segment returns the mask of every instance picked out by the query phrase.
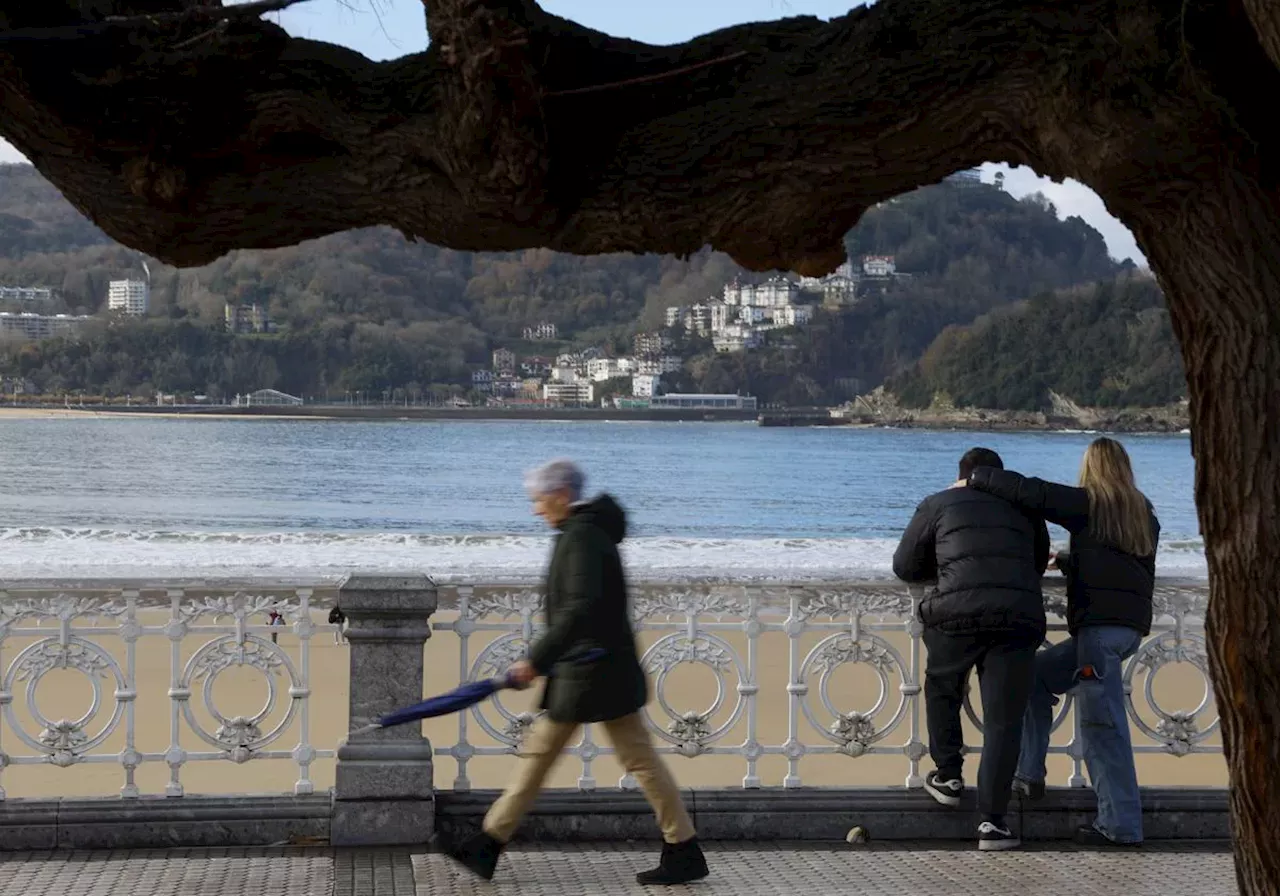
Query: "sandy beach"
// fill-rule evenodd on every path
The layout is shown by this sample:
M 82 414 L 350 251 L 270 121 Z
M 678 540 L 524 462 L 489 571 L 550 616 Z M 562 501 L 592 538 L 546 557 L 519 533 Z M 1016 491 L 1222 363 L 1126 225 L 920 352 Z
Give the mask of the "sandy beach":
M 317 748 L 334 748 L 347 730 L 349 652 L 326 629 L 315 636 L 311 646 L 310 740 Z M 137 750 L 162 754 L 170 744 L 170 643 L 163 635 L 146 635 L 136 643 Z M 8 798 L 117 795 L 125 777 L 117 761 L 62 767 L 11 765 L 0 777 Z M 228 761 L 190 762 L 181 771 L 186 793 L 290 793 L 298 774 L 289 760 L 254 760 L 240 765 Z M 756 740 L 778 746 L 788 741 L 788 637 L 771 631 L 759 638 L 757 675 L 759 687 Z M 900 755 L 810 755 L 799 763 L 804 786 L 902 785 L 908 770 L 907 758 Z M 1161 754 L 1138 757 L 1142 784 L 1226 786 L 1226 768 L 1221 755 L 1172 756 Z M 41 681 L 35 698 L 49 720 L 80 718 L 90 704 L 93 690 L 80 672 L 53 669 Z M 262 707 L 266 694 L 263 672 L 233 667 L 218 677 L 211 695 L 224 716 L 253 715 Z M 740 756 L 669 757 L 680 783 L 690 787 L 740 787 L 748 765 Z M 716 697 L 716 676 L 710 669 L 685 664 L 670 673 L 663 692 L 676 712 L 705 709 Z M 426 644 L 424 692 L 437 694 L 458 683 L 462 642 L 452 631 L 440 631 Z M 831 675 L 829 695 L 840 711 L 870 710 L 878 699 L 880 682 L 869 666 L 844 666 Z M 1153 694 L 1166 710 L 1194 708 L 1204 688 L 1199 674 L 1189 666 L 1165 668 L 1156 679 Z M 508 756 L 479 756 L 466 765 L 472 788 L 501 787 L 515 760 Z M 147 762 L 136 773 L 142 793 L 162 794 L 170 772 L 163 761 Z M 438 748 L 458 741 L 459 716 L 427 722 L 423 730 Z M 25 682 L 14 682 L 12 709 L 17 724 L 34 735 L 40 731 L 29 714 Z M 788 766 L 784 756 L 764 756 L 757 770 L 765 787 L 780 787 Z M 615 787 L 622 771 L 608 755 L 593 762 L 591 772 L 599 788 Z M 554 773 L 553 787 L 577 787 L 583 764 L 568 756 Z M 33 638 L 12 636 L 0 643 L 0 669 L 5 669 Z M 450 757 L 438 758 L 435 775 L 438 788 L 453 788 L 459 765 Z M 33 752 L 18 741 L 7 720 L 0 725 L 0 748 L 15 757 Z M 727 675 L 723 706 L 712 718 L 713 729 L 732 717 L 737 683 Z M 333 785 L 334 760 L 318 760 L 311 769 L 317 791 Z M 717 744 L 735 747 L 748 737 L 745 712 Z M 1050 758 L 1050 784 L 1064 785 L 1072 767 L 1065 756 Z M 118 636 L 101 634 L 91 637 L 123 665 L 125 652 Z M 797 740 L 811 747 L 827 742 L 801 714 Z M 295 718 L 272 749 L 291 750 L 298 742 L 301 719 Z M 469 715 L 466 722 L 469 742 L 481 747 L 496 744 Z M 191 703 L 197 719 L 210 731 L 217 728 L 201 705 L 201 683 L 195 684 Z M 209 750 L 181 719 L 179 741 L 187 751 Z M 825 728 L 832 718 L 823 708 L 815 677 L 809 698 L 818 722 Z M 103 680 L 104 715 L 85 727 L 92 734 L 111 713 L 113 684 Z M 181 643 L 180 664 L 184 665 L 209 636 L 190 636 Z M 93 752 L 115 754 L 126 746 L 122 727 Z M 288 629 L 279 638 L 295 665 L 300 665 L 298 639 Z M 516 711 L 530 710 L 533 694 L 506 695 L 506 704 Z M 877 717 L 877 724 L 891 717 L 898 700 L 897 681 L 891 678 L 888 709 Z M 907 718 L 883 743 L 900 746 L 908 740 Z M 473 634 L 468 653 L 473 661 L 492 633 Z M 262 727 L 268 731 L 285 713 L 289 701 L 285 696 Z M 150 610 L 140 614 L 144 625 L 162 625 L 168 613 Z M 722 636 L 745 659 L 745 636 L 729 632 Z M 799 640 L 801 658 L 822 638 L 816 632 Z M 893 634 L 886 639 L 906 657 L 906 637 Z M 648 709 L 666 727 L 667 718 L 656 700 Z M 1138 706 L 1145 707 L 1141 682 L 1134 682 Z M 486 716 L 504 728 L 492 706 L 485 707 Z M 967 775 L 976 779 L 976 760 L 970 760 Z M 1153 743 L 1135 730 L 1135 744 Z M 641 643 L 649 645 L 658 635 L 646 632 Z M 1054 743 L 1066 741 L 1061 730 Z
M 98 410 L 91 407 L 47 407 L 0 406 L 0 420 L 20 420 L 65 418 L 78 419 L 105 419 L 128 418 L 168 419 L 253 420 L 261 419 L 284 420 L 303 420 L 330 419 L 312 415 L 220 413 L 199 411 L 192 412 L 164 409 L 130 411 L 126 410 Z

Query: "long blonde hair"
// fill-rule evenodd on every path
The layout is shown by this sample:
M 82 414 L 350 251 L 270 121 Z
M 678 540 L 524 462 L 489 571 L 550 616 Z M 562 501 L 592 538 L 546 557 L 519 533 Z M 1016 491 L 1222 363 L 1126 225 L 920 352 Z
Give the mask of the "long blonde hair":
M 1103 436 L 1091 443 L 1084 454 L 1078 484 L 1088 493 L 1090 512 L 1089 532 L 1098 540 L 1127 553 L 1139 557 L 1150 557 L 1155 551 L 1149 508 L 1145 496 L 1137 489 L 1129 456 L 1121 443 Z

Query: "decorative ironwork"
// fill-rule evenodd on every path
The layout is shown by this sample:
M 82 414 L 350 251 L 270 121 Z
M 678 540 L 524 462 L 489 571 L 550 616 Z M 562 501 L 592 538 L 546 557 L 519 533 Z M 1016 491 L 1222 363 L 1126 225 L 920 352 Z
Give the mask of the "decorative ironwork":
M 310 589 L 280 588 L 275 594 L 204 589 L 192 599 L 184 589 L 155 586 L 144 600 L 140 591 L 58 589 L 50 593 L 0 594 L 0 653 L 11 640 L 26 644 L 0 670 L 0 738 L 11 733 L 0 771 L 40 762 L 63 768 L 86 762 L 112 762 L 120 767 L 124 780 L 119 793 L 128 799 L 141 795 L 134 778 L 138 767 L 163 762 L 170 769 L 166 795 L 182 795 L 181 770 L 191 762 L 226 760 L 242 763 L 255 759 L 291 759 L 300 771 L 294 793 L 311 793 L 310 767 L 317 759 L 333 757 L 333 749 L 319 750 L 310 743 L 309 719 L 298 711 L 311 694 L 307 680 L 311 637 L 320 627 L 311 620 Z M 171 743 L 164 752 L 145 752 L 136 746 L 137 652 L 167 650 L 170 659 L 168 689 Z M 89 705 L 78 719 L 48 718 L 37 697 L 42 679 L 59 669 L 75 672 L 88 681 L 93 692 Z M 220 712 L 213 700 L 213 686 L 218 676 L 233 668 L 251 669 L 265 680 L 269 692 L 263 710 L 253 714 Z M 283 695 L 277 693 L 280 681 L 287 681 L 289 707 L 268 731 L 262 726 Z M 190 707 L 194 685 L 202 684 L 201 703 L 214 724 L 208 731 Z M 268 641 L 266 635 L 292 634 L 297 665 L 283 646 Z M 183 747 L 182 740 L 192 733 L 214 749 L 202 752 Z M 267 626 L 267 615 L 274 610 L 292 625 L 288 628 Z M 271 748 L 289 732 L 297 735 L 297 743 L 282 751 Z M 14 712 L 17 700 L 24 702 L 33 730 Z M 107 738 L 123 735 L 124 744 L 102 753 Z M 32 752 L 14 750 L 20 744 Z
M 287 760 L 299 770 L 294 792 L 310 793 L 312 763 L 335 755 L 312 744 L 308 713 L 311 639 L 325 627 L 314 623 L 310 591 L 304 588 L 186 590 L 159 586 L 146 591 L 57 589 L 0 596 L 0 782 L 21 765 L 75 766 L 85 762 L 115 763 L 122 775 L 121 795 L 136 798 L 135 770 L 153 764 L 168 770 L 167 796 L 182 796 L 182 772 L 191 762 Z M 734 757 L 745 766 L 743 787 L 760 787 L 759 761 L 774 756 L 786 763 L 785 787 L 802 786 L 801 772 L 811 756 L 897 755 L 905 760 L 907 786 L 920 785 L 920 762 L 926 755 L 921 698 L 925 656 L 916 609 L 921 596 L 889 581 L 816 586 L 704 584 L 640 585 L 633 608 L 655 697 L 645 716 L 663 751 L 683 757 Z M 1178 755 L 1219 751 L 1202 624 L 1208 589 L 1203 583 L 1163 581 L 1157 586 L 1155 630 L 1125 666 L 1126 705 L 1135 729 L 1135 751 Z M 525 585 L 443 587 L 441 606 L 457 608 L 435 620 L 435 630 L 460 639 L 459 679 L 476 680 L 500 675 L 540 635 L 542 596 Z M 479 758 L 520 752 L 538 715 L 507 692 L 456 716 L 457 739 L 436 744 L 437 753 L 457 760 L 456 789 L 468 788 L 467 766 Z M 167 696 L 171 735 L 168 747 L 150 753 L 136 744 L 138 651 L 169 653 Z M 93 697 L 79 718 L 50 718 L 35 695 L 42 679 L 64 669 L 89 682 Z M 1200 700 L 1174 707 L 1161 706 L 1153 686 L 1158 674 L 1173 667 L 1196 670 L 1205 687 Z M 251 674 L 266 695 L 258 709 L 220 707 L 214 699 L 214 683 L 233 669 Z M 571 749 L 580 763 L 579 788 L 594 788 L 593 762 L 612 751 L 589 728 Z M 786 688 L 760 687 L 762 644 L 787 645 Z M 876 676 L 868 705 L 853 706 L 835 680 L 849 668 Z M 702 706 L 698 689 L 677 683 L 677 668 L 700 666 L 712 675 L 714 695 Z M 786 706 L 786 733 L 765 737 L 758 717 L 762 700 Z M 1084 783 L 1078 730 L 1070 740 L 1050 748 L 1072 759 L 1071 784 Z M 1058 711 L 1057 724 L 1075 731 L 1069 696 Z M 1053 615 L 1065 610 L 1061 589 L 1048 591 L 1046 604 Z M 281 613 L 288 626 L 268 626 L 270 612 Z M 1050 638 L 1059 638 L 1066 626 L 1055 616 Z
M 638 585 L 632 611 L 641 637 L 655 637 L 641 657 L 656 698 L 646 712 L 663 751 L 684 757 L 737 756 L 746 765 L 743 787 L 763 787 L 756 765 L 763 758 L 776 755 L 788 762 L 785 787 L 801 787 L 803 763 L 811 756 L 830 754 L 857 757 L 874 754 L 905 757 L 907 786 L 921 785 L 920 762 L 927 757 L 921 699 L 925 656 L 916 609 L 925 590 L 911 591 L 891 581 L 821 585 Z M 1157 590 L 1155 632 L 1126 667 L 1126 687 L 1147 677 L 1147 687 L 1133 687 L 1126 699 L 1135 723 L 1135 751 L 1182 753 L 1220 750 L 1209 740 L 1218 727 L 1207 698 L 1198 706 L 1169 711 L 1159 705 L 1148 685 L 1155 671 L 1176 661 L 1197 669 L 1208 683 L 1198 626 L 1208 597 L 1204 583 L 1160 581 Z M 460 620 L 437 623 L 437 630 L 457 632 L 470 679 L 495 674 L 526 651 L 541 607 L 515 588 L 496 600 L 497 590 L 456 586 Z M 437 745 L 438 753 L 458 760 L 457 789 L 470 787 L 466 769 L 471 761 L 516 750 L 536 714 L 511 712 L 498 700 L 460 718 L 457 743 Z M 785 693 L 760 692 L 758 648 L 764 638 L 788 642 L 792 665 Z M 1086 783 L 1070 694 L 1057 710 L 1054 727 L 1076 735 L 1050 749 L 1072 759 L 1071 786 Z M 869 705 L 847 707 L 848 694 L 834 684 L 842 668 L 869 671 L 880 684 Z M 760 700 L 786 701 L 788 735 L 778 743 L 761 739 L 756 710 Z M 683 664 L 702 666 L 713 674 L 715 693 L 708 706 L 688 706 L 693 690 L 671 674 Z M 593 788 L 592 762 L 609 751 L 588 729 L 581 743 L 569 748 L 582 764 L 579 787 Z M 1065 596 L 1060 586 L 1045 590 L 1052 640 L 1065 635 Z M 476 720 L 493 745 L 474 742 L 467 723 Z M 966 696 L 966 707 L 980 730 L 981 720 Z M 474 660 L 470 644 L 483 637 Z M 621 787 L 632 788 L 636 782 L 624 776 Z

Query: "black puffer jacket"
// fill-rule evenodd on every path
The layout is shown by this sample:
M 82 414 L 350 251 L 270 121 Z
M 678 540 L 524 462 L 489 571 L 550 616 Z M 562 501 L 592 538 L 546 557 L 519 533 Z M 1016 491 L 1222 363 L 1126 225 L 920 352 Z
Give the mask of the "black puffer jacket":
M 1047 564 L 1050 542 L 1044 522 L 1020 511 L 1008 502 L 971 488 L 952 488 L 926 498 L 918 507 L 894 555 L 894 573 L 911 584 L 936 581 L 937 589 L 920 604 L 921 623 L 949 633 L 1012 632 L 1043 635 L 1047 626 L 1040 582 Z
M 1088 626 L 1115 625 L 1132 628 L 1145 635 L 1151 631 L 1156 556 L 1136 557 L 1100 541 L 1089 533 L 1089 499 L 1086 490 L 1019 475 L 1011 471 L 978 467 L 969 478 L 971 487 L 1012 502 L 1024 510 L 1065 528 L 1071 534 L 1070 551 L 1059 555 L 1058 564 L 1067 578 L 1068 626 L 1071 633 Z M 1154 547 L 1158 543 L 1160 525 L 1148 501 Z
M 648 700 L 648 684 L 637 655 L 624 573 L 618 545 L 626 536 L 626 518 L 623 509 L 607 494 L 577 507 L 561 525 L 555 543 L 545 585 L 546 630 L 530 648 L 529 659 L 539 674 L 548 676 L 541 705 L 555 722 L 593 723 L 619 718 L 638 711 Z M 581 657 L 589 651 L 603 648 L 606 653 L 602 659 L 582 663 Z

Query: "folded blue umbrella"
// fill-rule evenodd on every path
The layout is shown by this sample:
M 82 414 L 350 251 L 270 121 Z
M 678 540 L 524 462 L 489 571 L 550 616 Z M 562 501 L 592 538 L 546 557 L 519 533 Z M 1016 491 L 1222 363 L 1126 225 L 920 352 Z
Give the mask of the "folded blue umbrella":
M 376 722 L 351 731 L 351 735 L 364 734 L 385 728 L 397 726 L 421 720 L 455 713 L 467 709 L 488 698 L 498 691 L 518 687 L 506 676 L 466 683 L 448 692 L 394 711 L 383 716 Z M 588 651 L 573 661 L 579 664 L 593 662 L 603 658 L 607 653 L 605 649 L 596 648 Z

